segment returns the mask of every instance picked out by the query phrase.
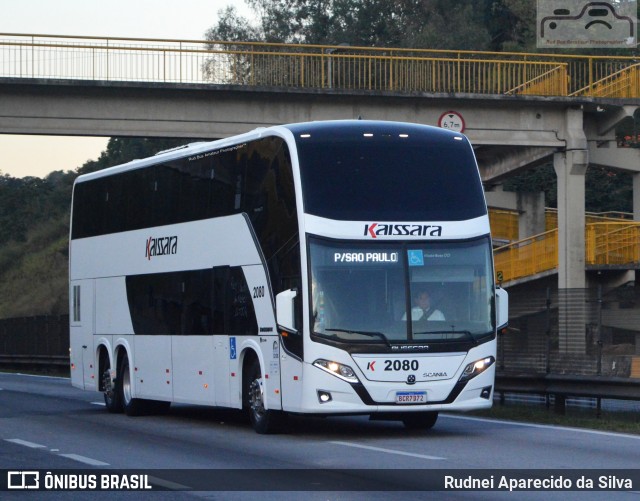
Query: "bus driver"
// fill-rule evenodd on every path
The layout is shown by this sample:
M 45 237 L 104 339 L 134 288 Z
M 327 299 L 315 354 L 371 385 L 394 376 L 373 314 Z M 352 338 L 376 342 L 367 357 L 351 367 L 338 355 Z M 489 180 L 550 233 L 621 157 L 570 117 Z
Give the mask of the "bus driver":
M 411 314 L 412 316 L 412 321 L 424 320 L 433 321 L 445 321 L 445 316 L 440 310 L 432 308 L 430 296 L 429 292 L 425 290 L 420 290 L 414 299 L 416 306 L 412 308 Z M 406 315 L 402 319 L 406 321 Z

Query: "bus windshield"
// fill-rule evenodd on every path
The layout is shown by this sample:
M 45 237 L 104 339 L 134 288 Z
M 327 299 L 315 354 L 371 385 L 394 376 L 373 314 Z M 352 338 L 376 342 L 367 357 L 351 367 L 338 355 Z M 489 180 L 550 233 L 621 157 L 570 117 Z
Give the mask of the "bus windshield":
M 466 341 L 476 343 L 492 338 L 494 330 L 493 309 L 493 279 L 490 242 L 488 237 L 466 242 L 388 242 L 383 244 L 366 242 L 335 242 L 311 237 L 310 241 L 311 297 L 311 332 L 319 340 L 330 340 L 341 343 L 382 343 L 388 345 L 407 343 Z

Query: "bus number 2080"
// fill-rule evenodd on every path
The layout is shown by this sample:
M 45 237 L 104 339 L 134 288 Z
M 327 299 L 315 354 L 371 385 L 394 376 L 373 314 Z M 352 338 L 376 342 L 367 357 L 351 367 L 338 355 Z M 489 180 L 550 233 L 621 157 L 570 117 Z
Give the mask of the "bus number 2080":
M 401 360 L 398 359 L 394 360 L 385 360 L 385 366 L 384 371 L 417 371 L 419 368 L 419 360 L 406 360 L 408 359 Z

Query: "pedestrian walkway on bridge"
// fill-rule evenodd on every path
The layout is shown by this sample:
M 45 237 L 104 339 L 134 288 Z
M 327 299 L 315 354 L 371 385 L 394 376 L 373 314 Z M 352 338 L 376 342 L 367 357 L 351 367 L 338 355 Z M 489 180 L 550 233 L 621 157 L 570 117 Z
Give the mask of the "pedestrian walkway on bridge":
M 463 51 L 389 48 L 213 41 L 109 38 L 49 35 L 0 33 L 0 78 L 68 79 L 207 84 L 281 87 L 311 89 L 345 89 L 367 91 L 411 92 L 631 98 L 640 97 L 640 65 L 636 57 L 562 55 L 558 54 Z
M 516 211 L 494 209 L 490 211 L 491 227 L 494 241 L 502 242 L 509 241 L 504 245 L 498 245 L 494 250 L 495 269 L 497 281 L 505 285 L 520 283 L 556 273 L 558 269 L 558 231 L 557 210 L 547 208 L 545 212 L 546 231 L 523 239 L 519 239 L 518 223 L 519 215 Z M 592 270 L 606 270 L 617 269 L 621 270 L 640 269 L 640 222 L 633 221 L 633 214 L 618 212 L 611 212 L 602 214 L 586 213 L 585 262 L 586 268 Z

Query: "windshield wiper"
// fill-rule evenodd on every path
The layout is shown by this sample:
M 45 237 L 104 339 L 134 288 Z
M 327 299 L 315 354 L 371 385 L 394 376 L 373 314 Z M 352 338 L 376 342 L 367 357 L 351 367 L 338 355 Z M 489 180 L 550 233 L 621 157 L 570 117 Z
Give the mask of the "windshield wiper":
M 475 342 L 477 342 L 476 338 L 473 335 L 470 331 L 466 330 L 432 330 L 434 331 L 429 331 L 413 332 L 413 336 L 414 335 L 441 334 L 465 334 Z
M 390 344 L 387 338 L 383 333 L 374 331 L 366 331 L 347 329 L 343 329 L 335 328 L 333 329 L 325 329 L 325 331 L 330 332 L 343 332 L 349 334 L 358 334 L 367 336 L 372 337 L 376 337 L 381 338 L 389 347 Z

